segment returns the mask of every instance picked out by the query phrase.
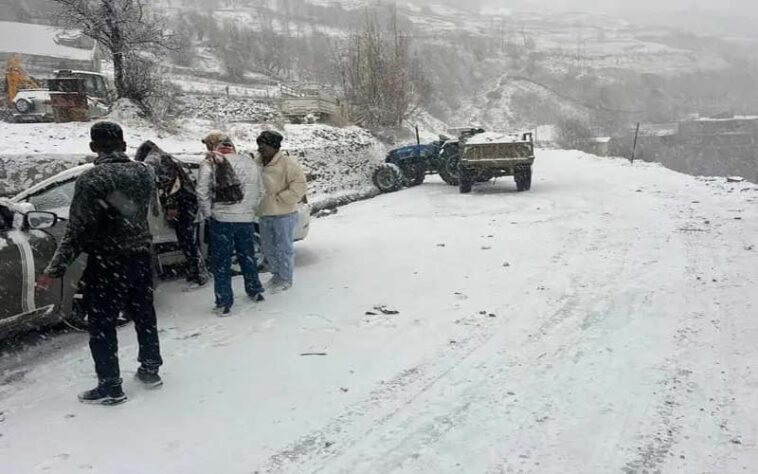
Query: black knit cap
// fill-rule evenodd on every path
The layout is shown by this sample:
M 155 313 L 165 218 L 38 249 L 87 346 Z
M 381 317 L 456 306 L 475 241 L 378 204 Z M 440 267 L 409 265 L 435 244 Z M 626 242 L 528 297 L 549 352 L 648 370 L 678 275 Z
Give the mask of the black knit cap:
M 90 135 L 93 142 L 102 142 L 123 141 L 123 130 L 118 124 L 111 122 L 98 122 L 91 127 Z
M 259 145 L 261 144 L 265 144 L 277 149 L 279 149 L 284 138 L 281 134 L 275 131 L 263 131 L 258 137 L 256 141 Z

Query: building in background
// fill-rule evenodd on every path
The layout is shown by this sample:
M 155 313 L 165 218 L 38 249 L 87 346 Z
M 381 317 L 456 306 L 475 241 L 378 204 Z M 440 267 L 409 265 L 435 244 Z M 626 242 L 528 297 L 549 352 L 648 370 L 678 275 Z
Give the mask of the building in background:
M 59 28 L 43 25 L 24 23 L 0 21 L 0 67 L 13 55 L 17 54 L 21 56 L 25 70 L 33 75 L 47 75 L 54 70 L 67 69 L 99 72 L 100 66 L 98 47 L 94 41 L 75 30 L 63 30 Z

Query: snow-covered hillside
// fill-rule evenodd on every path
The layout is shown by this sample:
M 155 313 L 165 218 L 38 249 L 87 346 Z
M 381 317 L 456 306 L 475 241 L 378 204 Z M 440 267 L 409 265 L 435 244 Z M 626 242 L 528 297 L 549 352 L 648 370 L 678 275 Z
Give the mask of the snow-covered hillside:
M 309 181 L 309 193 L 313 203 L 328 202 L 336 198 L 364 195 L 373 191 L 370 176 L 375 165 L 384 159 L 387 148 L 365 130 L 355 127 L 339 128 L 321 124 L 303 125 L 285 124 L 280 131 L 286 137 L 282 147 L 296 157 L 305 168 Z M 89 123 L 43 124 L 12 124 L 0 122 L 0 143 L 4 144 L 4 152 L 0 152 L 0 195 L 13 195 L 56 173 L 85 161 L 89 154 Z M 231 134 L 241 151 L 252 151 L 256 149 L 255 139 L 262 130 L 273 128 L 272 124 L 231 122 L 229 116 L 220 116 L 216 120 L 188 119 L 180 121 L 178 129 L 168 131 L 153 126 L 136 115 L 135 109 L 120 107 L 109 117 L 124 126 L 129 153 L 133 153 L 144 140 L 152 140 L 169 152 L 177 155 L 200 154 L 205 150 L 200 140 L 211 131 L 221 129 Z
M 698 179 L 651 165 L 596 158 L 576 152 L 551 151 L 538 154 L 532 192 L 516 193 L 511 179 L 480 186 L 467 196 L 438 181 L 342 208 L 337 215 L 313 221 L 309 239 L 298 244 L 296 287 L 259 305 L 242 302 L 228 320 L 211 316 L 212 290 L 183 294 L 178 283 L 164 283 L 156 294 L 166 383 L 162 391 L 145 391 L 131 377 L 136 366 L 136 344 L 131 326 L 120 329 L 120 354 L 129 402 L 113 408 L 83 406 L 75 395 L 95 382 L 84 335 L 0 357 L 0 455 L 4 472 L 109 473 L 161 472 L 292 473 L 689 472 L 737 473 L 758 471 L 758 323 L 758 186 Z

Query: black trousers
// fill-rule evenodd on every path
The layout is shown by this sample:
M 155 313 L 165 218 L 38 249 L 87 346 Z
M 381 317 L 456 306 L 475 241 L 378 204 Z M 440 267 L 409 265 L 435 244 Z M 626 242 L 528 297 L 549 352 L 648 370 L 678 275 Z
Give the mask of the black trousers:
M 87 314 L 90 337 L 89 343 L 97 375 L 102 384 L 119 384 L 121 380 L 118 357 L 118 346 L 116 325 L 120 311 L 125 311 L 132 317 L 137 335 L 139 346 L 139 361 L 146 370 L 157 370 L 162 364 L 159 343 L 156 315 L 153 302 L 153 279 L 150 253 L 140 253 L 126 256 L 107 256 L 90 255 L 82 278 L 84 305 Z
M 176 233 L 178 242 L 186 259 L 187 265 L 187 280 L 191 282 L 203 283 L 199 280 L 206 279 L 207 271 L 201 253 L 199 235 L 199 224 L 195 223 L 195 214 L 180 210 L 176 218 L 172 223 Z

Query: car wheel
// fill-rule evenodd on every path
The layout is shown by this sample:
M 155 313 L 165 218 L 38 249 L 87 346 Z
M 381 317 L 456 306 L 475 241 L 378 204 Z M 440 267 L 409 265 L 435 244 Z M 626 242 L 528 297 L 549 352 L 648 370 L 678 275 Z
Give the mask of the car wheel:
M 32 102 L 24 98 L 20 98 L 15 102 L 14 106 L 17 111 L 22 114 L 26 114 L 32 110 L 33 106 Z

